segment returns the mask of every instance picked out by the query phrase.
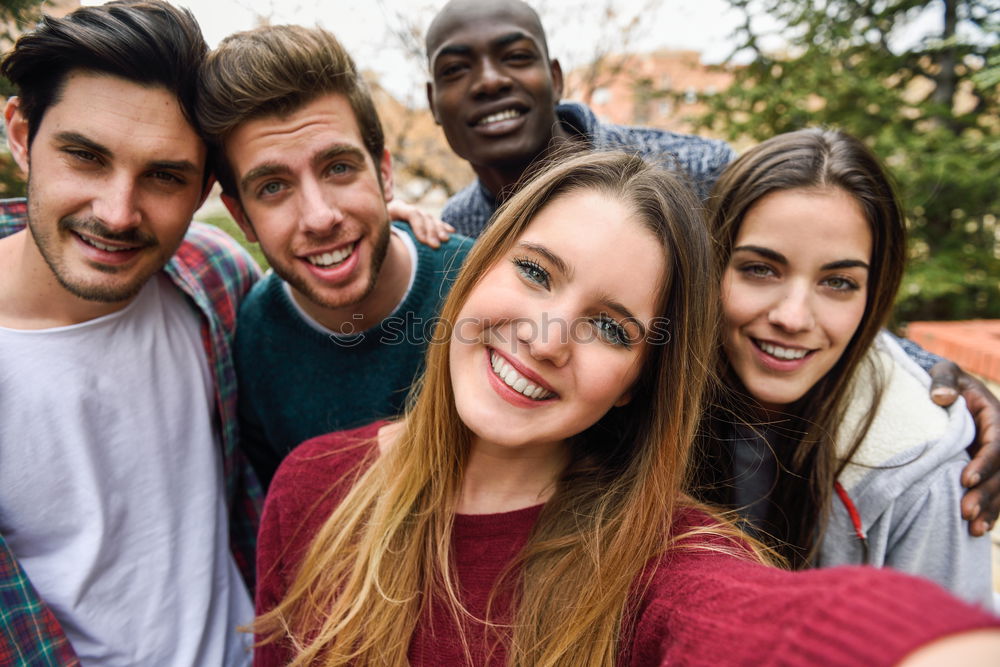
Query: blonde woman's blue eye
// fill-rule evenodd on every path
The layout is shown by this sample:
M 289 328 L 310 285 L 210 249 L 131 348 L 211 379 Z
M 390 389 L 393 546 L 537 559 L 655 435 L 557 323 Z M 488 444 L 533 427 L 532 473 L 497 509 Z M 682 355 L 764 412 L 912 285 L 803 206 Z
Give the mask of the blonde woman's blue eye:
M 516 258 L 514 262 L 519 274 L 528 281 L 532 282 L 544 287 L 548 287 L 549 283 L 549 274 L 545 269 L 535 262 L 524 258 Z
M 631 348 L 631 340 L 624 326 L 609 317 L 601 317 L 594 319 L 594 323 L 601 337 L 607 342 L 613 345 L 627 348 Z

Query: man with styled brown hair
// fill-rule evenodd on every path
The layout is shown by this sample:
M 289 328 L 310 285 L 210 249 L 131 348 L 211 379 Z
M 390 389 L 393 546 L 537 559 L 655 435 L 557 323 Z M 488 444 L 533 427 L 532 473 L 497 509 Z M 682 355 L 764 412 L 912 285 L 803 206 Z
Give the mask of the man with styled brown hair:
M 0 68 L 18 91 L 4 108 L 11 154 L 28 177 L 28 198 L 0 203 L 0 510 L 0 664 L 240 665 L 249 663 L 248 639 L 235 629 L 254 617 L 250 599 L 259 487 L 235 444 L 235 399 L 230 352 L 236 306 L 258 273 L 250 258 L 228 237 L 215 228 L 188 224 L 207 192 L 206 149 L 193 124 L 197 71 L 208 49 L 191 14 L 158 0 L 84 7 L 62 18 L 45 18 L 36 30 L 21 37 Z
M 438 308 L 468 248 L 467 240 L 456 236 L 435 250 L 419 244 L 406 226 L 391 225 L 387 205 L 392 197 L 392 164 L 369 91 L 354 62 L 333 35 L 321 29 L 296 26 L 271 26 L 231 35 L 208 57 L 201 77 L 198 114 L 223 191 L 223 201 L 250 241 L 258 242 L 274 271 L 255 287 L 241 309 L 235 354 L 240 390 L 241 443 L 265 484 L 288 451 L 307 438 L 401 413 L 407 391 L 418 372 Z

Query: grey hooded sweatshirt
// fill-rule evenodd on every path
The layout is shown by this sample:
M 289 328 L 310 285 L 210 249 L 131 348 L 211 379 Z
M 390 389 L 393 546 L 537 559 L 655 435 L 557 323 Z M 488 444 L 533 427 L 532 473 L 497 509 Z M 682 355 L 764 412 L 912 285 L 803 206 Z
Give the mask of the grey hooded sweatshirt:
M 837 435 L 838 449 L 844 455 L 871 409 L 875 374 L 883 386 L 882 398 L 862 443 L 840 475 L 816 566 L 823 567 L 846 564 L 886 566 L 936 581 L 964 599 L 992 608 L 991 548 L 988 537 L 972 538 L 960 513 L 961 486 L 960 473 L 969 460 L 966 448 L 974 438 L 974 425 L 963 399 L 946 409 L 933 404 L 929 396 L 930 376 L 906 355 L 892 336 L 881 334 L 854 378 L 849 406 Z

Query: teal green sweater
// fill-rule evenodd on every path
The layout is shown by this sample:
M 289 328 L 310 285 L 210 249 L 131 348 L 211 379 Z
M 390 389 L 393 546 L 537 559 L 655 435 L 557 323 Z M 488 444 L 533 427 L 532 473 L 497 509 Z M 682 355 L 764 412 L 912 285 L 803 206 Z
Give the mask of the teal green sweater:
M 290 300 L 282 279 L 272 272 L 259 282 L 245 299 L 240 309 L 235 346 L 235 358 L 238 383 L 241 444 L 265 488 L 284 457 L 298 444 L 317 435 L 355 427 L 401 414 L 410 385 L 423 368 L 425 350 L 432 334 L 439 308 L 473 242 L 457 235 L 436 250 L 415 241 L 417 249 L 417 266 L 413 284 L 403 303 L 379 325 L 349 337 L 337 339 L 306 322 Z M 396 226 L 414 238 L 407 225 Z

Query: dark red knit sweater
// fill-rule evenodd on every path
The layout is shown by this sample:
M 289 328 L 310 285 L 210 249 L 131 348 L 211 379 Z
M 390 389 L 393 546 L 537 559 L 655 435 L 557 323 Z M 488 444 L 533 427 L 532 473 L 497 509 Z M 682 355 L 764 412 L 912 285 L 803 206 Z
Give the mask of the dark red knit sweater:
M 920 645 L 959 631 L 1000 625 L 999 619 L 955 599 L 934 584 L 890 571 L 867 568 L 836 568 L 792 573 L 770 568 L 721 553 L 688 549 L 672 551 L 661 559 L 639 606 L 635 633 L 623 650 L 628 665 L 892 665 Z M 354 430 L 322 436 L 301 445 L 285 460 L 274 479 L 265 506 L 258 548 L 257 613 L 269 610 L 281 599 L 309 542 L 352 482 L 352 473 L 368 453 L 380 423 Z M 541 508 L 535 507 L 501 514 L 456 516 L 453 543 L 457 572 L 465 602 L 473 613 L 482 614 L 490 591 L 499 573 L 525 542 Z M 442 630 L 455 627 L 443 611 L 419 626 L 408 652 L 412 665 L 466 665 L 459 638 Z M 257 666 L 286 665 L 290 657 L 287 646 L 280 643 L 258 647 L 254 659 Z M 489 653 L 478 632 L 469 633 L 474 665 L 504 665 L 503 652 Z

